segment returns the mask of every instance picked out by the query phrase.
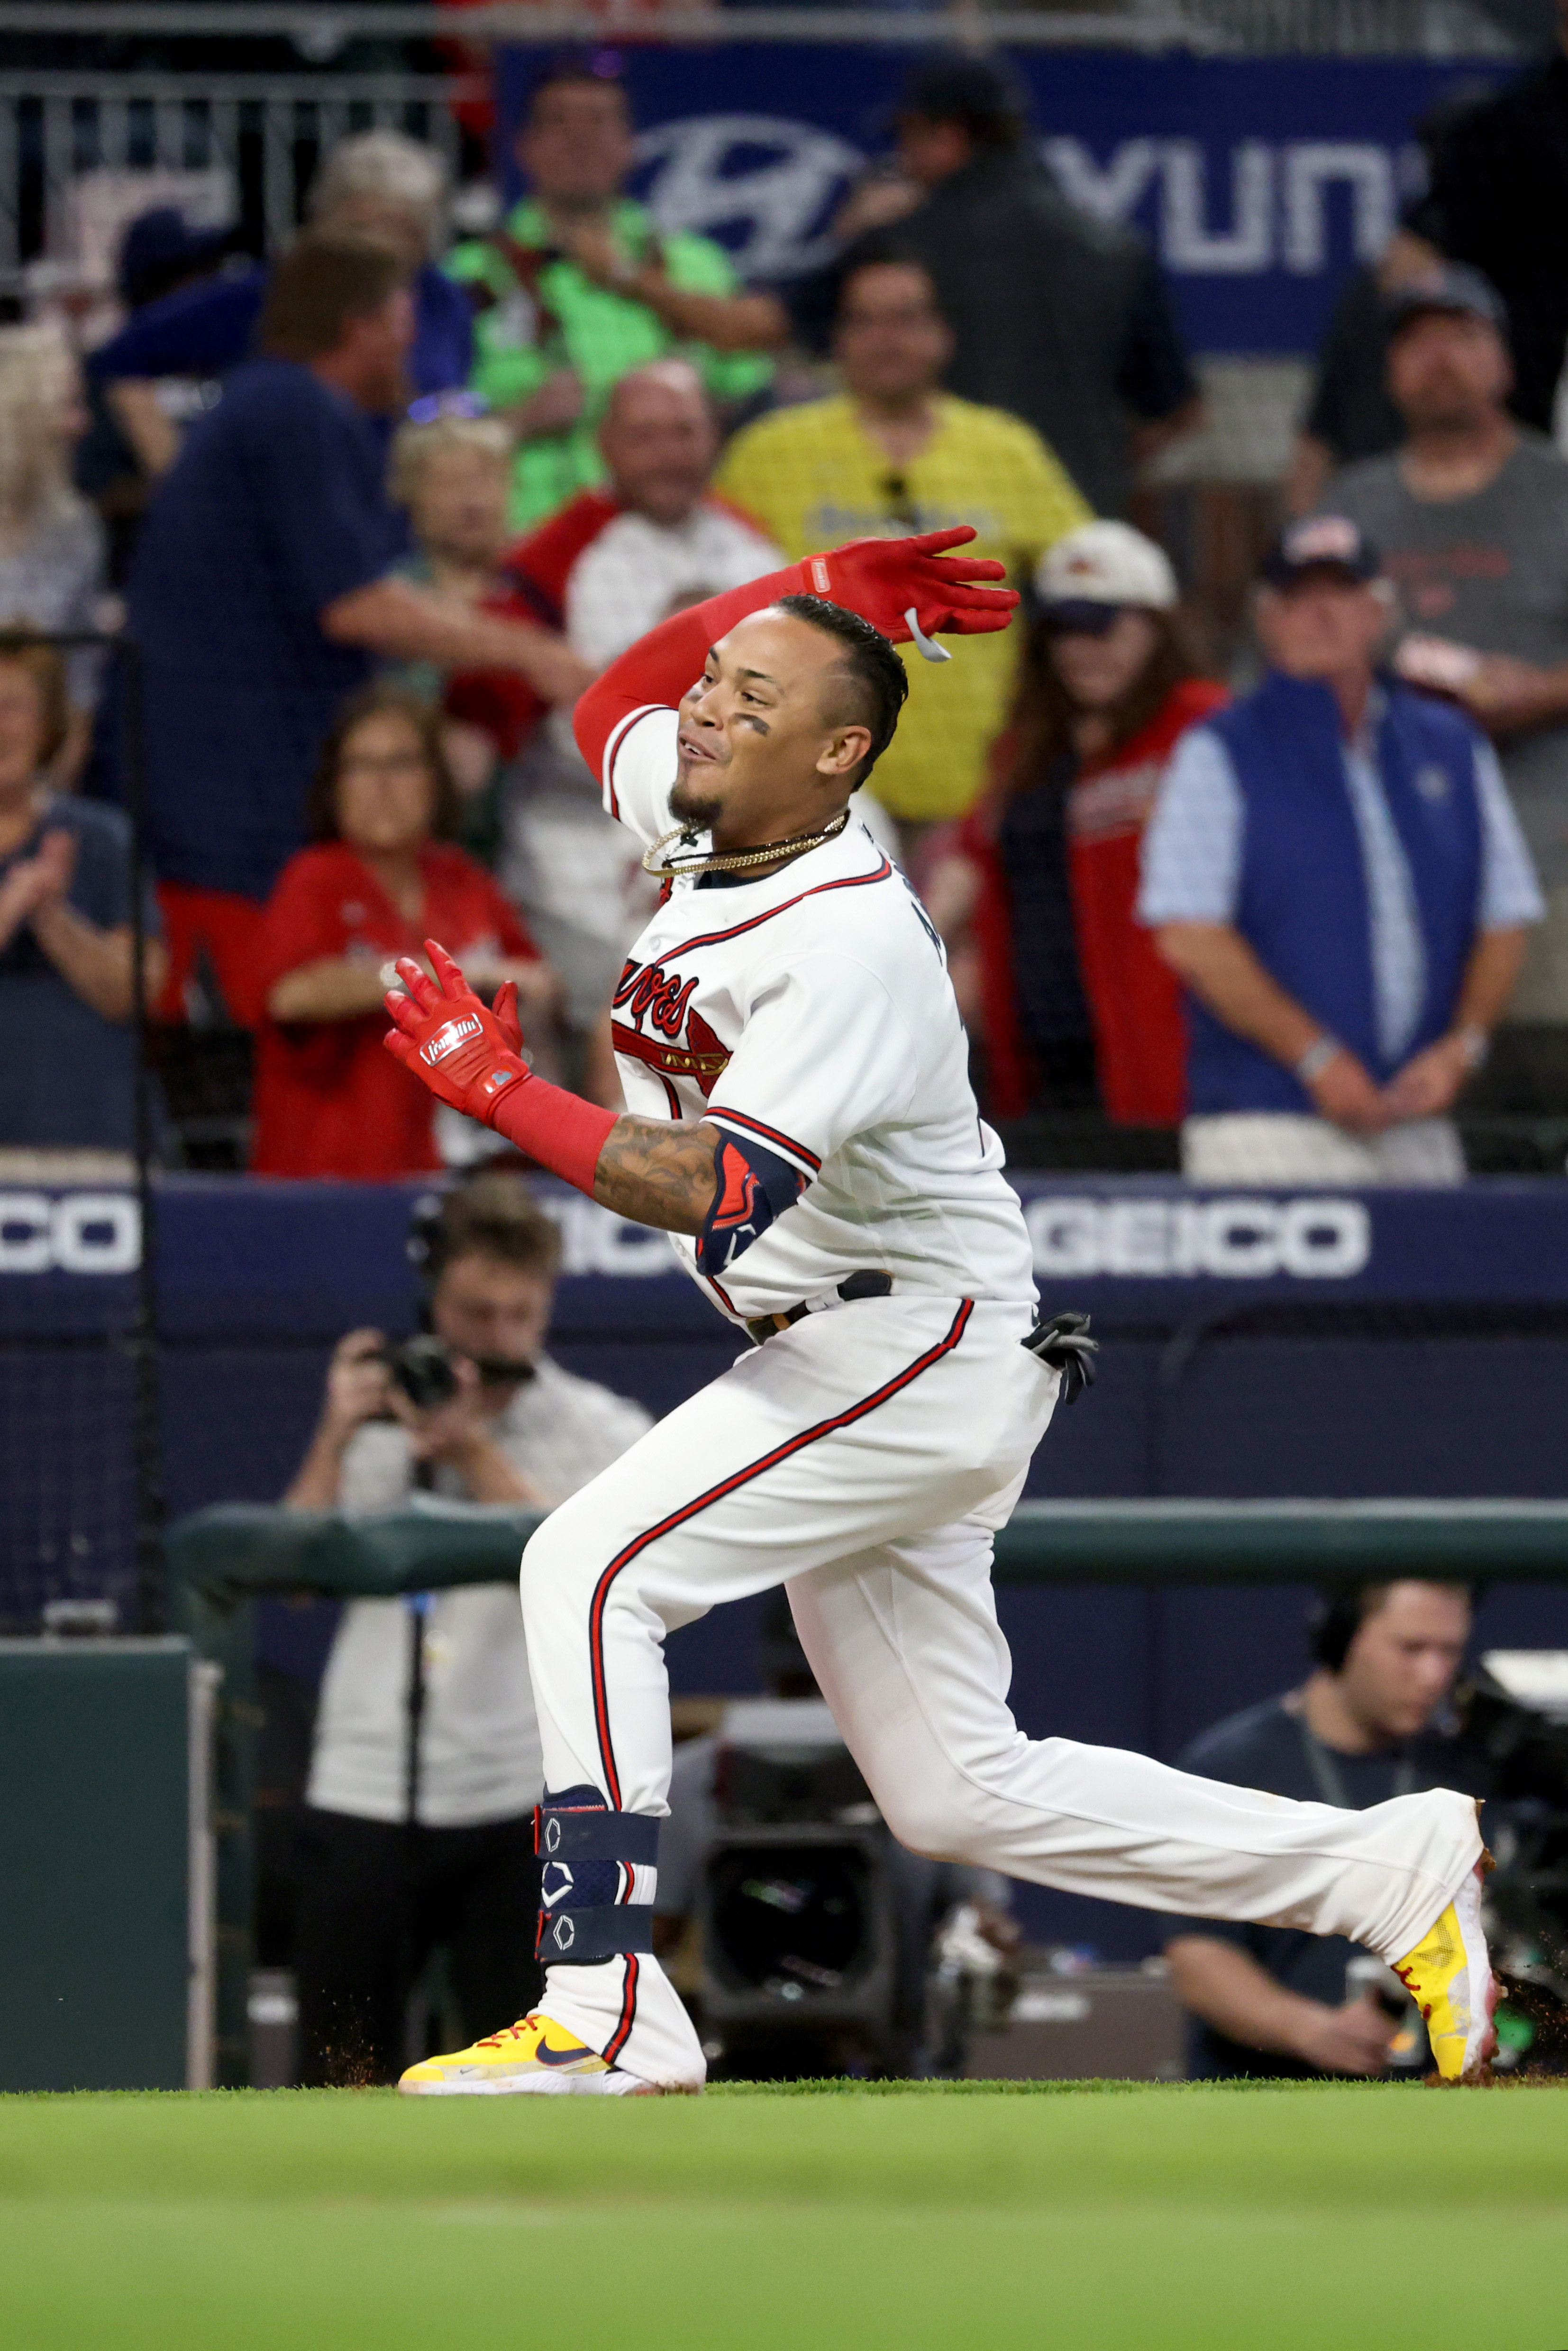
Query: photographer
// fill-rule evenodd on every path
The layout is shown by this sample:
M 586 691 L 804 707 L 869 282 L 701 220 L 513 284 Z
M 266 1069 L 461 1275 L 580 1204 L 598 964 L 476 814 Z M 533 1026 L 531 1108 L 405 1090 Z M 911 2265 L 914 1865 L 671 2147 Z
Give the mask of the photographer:
M 1325 1597 L 1312 1624 L 1312 1671 L 1301 1687 L 1231 1718 L 1205 1733 L 1176 1759 L 1179 1768 L 1222 1782 L 1361 1811 L 1399 1795 L 1440 1786 L 1489 1794 L 1493 1775 L 1480 1751 L 1452 1735 L 1445 1717 L 1471 1626 L 1470 1594 L 1457 1584 L 1403 1581 L 1345 1590 Z M 1192 2018 L 1187 2073 L 1194 2078 L 1367 2076 L 1425 2060 L 1424 2035 L 1405 2042 L 1397 1986 L 1384 1970 L 1389 1999 L 1381 1998 L 1376 1963 L 1348 1942 L 1288 1928 L 1185 1921 L 1166 1947 L 1173 1987 Z
M 303 2079 L 308 2083 L 392 2081 L 404 2063 L 403 2022 L 409 1992 L 433 1949 L 444 1945 L 465 2031 L 526 2010 L 538 1986 L 532 1956 L 538 1896 L 530 1821 L 543 1776 L 517 1593 L 513 1585 L 483 1585 L 346 1606 L 323 1680 L 301 1840 L 297 1942 Z M 555 1228 L 517 1176 L 488 1172 L 451 1193 L 429 1238 L 427 1337 L 392 1353 L 380 1332 L 353 1331 L 335 1349 L 319 1426 L 285 1502 L 299 1510 L 388 1512 L 406 1506 L 415 1488 L 473 1502 L 551 1509 L 623 1452 L 651 1424 L 640 1406 L 563 1371 L 544 1352 L 560 1249 Z

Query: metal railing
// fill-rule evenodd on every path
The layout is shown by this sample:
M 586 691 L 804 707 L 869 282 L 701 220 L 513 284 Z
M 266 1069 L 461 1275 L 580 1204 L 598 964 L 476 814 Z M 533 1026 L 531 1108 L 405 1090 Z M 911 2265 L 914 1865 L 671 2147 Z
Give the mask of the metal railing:
M 89 42 L 110 34 L 150 40 L 287 38 L 301 58 L 301 69 L 111 71 L 84 57 L 80 68 L 0 73 L 0 286 L 37 256 L 73 253 L 72 187 L 91 171 L 222 172 L 229 202 L 254 237 L 274 246 L 293 234 L 320 152 L 350 131 L 398 127 L 434 144 L 455 165 L 462 139 L 453 105 L 483 90 L 481 78 L 330 64 L 364 41 L 557 44 L 587 37 L 749 45 L 777 41 L 910 47 L 944 40 L 977 48 L 1103 47 L 1145 52 L 1178 48 L 1200 53 L 1510 57 L 1518 47 L 1479 0 L 1132 0 L 1087 9 L 961 5 L 930 11 L 801 6 L 632 10 L 629 0 L 582 9 L 506 4 L 455 10 L 427 5 L 292 5 L 264 0 L 142 5 L 136 0 L 0 0 L 0 31 Z
M 1489 9 L 1469 0 L 1130 0 L 1095 7 L 988 5 L 978 0 L 936 7 L 741 6 L 649 8 L 640 0 L 610 0 L 573 8 L 503 0 L 455 12 L 420 0 L 358 0 L 347 7 L 275 0 L 2 0 L 0 32 L 289 38 L 304 55 L 326 61 L 352 39 L 413 40 L 459 37 L 465 42 L 554 43 L 589 37 L 741 42 L 791 40 L 928 44 L 938 39 L 1017 46 L 1197 47 L 1242 53 L 1474 55 L 1519 53 L 1521 45 Z
M 0 74 L 0 279 L 39 254 L 66 255 L 72 245 L 71 189 L 92 171 L 225 172 L 236 207 L 254 213 L 269 246 L 286 242 L 301 218 L 310 177 L 324 149 L 351 132 L 375 128 L 397 128 L 438 148 L 455 170 L 461 139 L 451 104 L 473 89 L 473 82 L 438 75 L 352 74 L 249 75 L 112 74 L 85 70 Z

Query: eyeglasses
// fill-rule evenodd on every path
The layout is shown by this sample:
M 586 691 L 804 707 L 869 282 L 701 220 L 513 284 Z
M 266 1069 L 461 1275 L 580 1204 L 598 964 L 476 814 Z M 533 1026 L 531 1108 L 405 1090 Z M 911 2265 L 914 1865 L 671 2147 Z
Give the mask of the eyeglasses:
M 346 752 L 340 758 L 338 770 L 340 777 L 352 774 L 382 775 L 427 774 L 430 766 L 423 751 L 409 750 L 379 755 Z
M 879 485 L 879 492 L 890 519 L 910 533 L 917 533 L 922 526 L 918 506 L 904 473 L 895 469 L 887 473 Z

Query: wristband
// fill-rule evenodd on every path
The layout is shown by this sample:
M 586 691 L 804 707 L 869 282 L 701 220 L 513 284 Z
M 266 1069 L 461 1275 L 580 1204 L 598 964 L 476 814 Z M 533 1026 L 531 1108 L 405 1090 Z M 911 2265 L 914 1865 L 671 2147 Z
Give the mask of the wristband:
M 1342 1050 L 1337 1040 L 1326 1035 L 1320 1035 L 1305 1050 L 1292 1066 L 1294 1075 L 1303 1086 L 1310 1087 Z
M 527 1076 L 525 1081 L 510 1083 L 483 1115 L 493 1129 L 535 1162 L 591 1196 L 599 1159 L 617 1115 L 545 1081 Z

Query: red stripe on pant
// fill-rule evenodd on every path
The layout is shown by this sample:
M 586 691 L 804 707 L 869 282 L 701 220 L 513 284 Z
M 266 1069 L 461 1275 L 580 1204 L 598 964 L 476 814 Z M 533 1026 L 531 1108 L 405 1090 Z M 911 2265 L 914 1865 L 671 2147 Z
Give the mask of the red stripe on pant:
M 601 2053 L 607 2063 L 613 2064 L 629 2036 L 634 2018 L 640 1962 L 637 1955 L 628 1954 L 625 1959 L 625 1978 L 622 2011 L 615 2032 Z
M 897 1394 L 958 1344 L 973 1310 L 973 1301 L 965 1299 L 945 1336 L 895 1377 L 848 1409 L 803 1431 L 716 1485 L 638 1536 L 611 1562 L 597 1583 L 591 1609 L 590 1640 L 596 1726 L 609 1804 L 622 1810 L 621 1790 L 610 1731 L 603 1644 L 603 1614 L 616 1576 L 649 1545 L 692 1520 L 706 1508 L 823 1437 L 850 1426 Z

